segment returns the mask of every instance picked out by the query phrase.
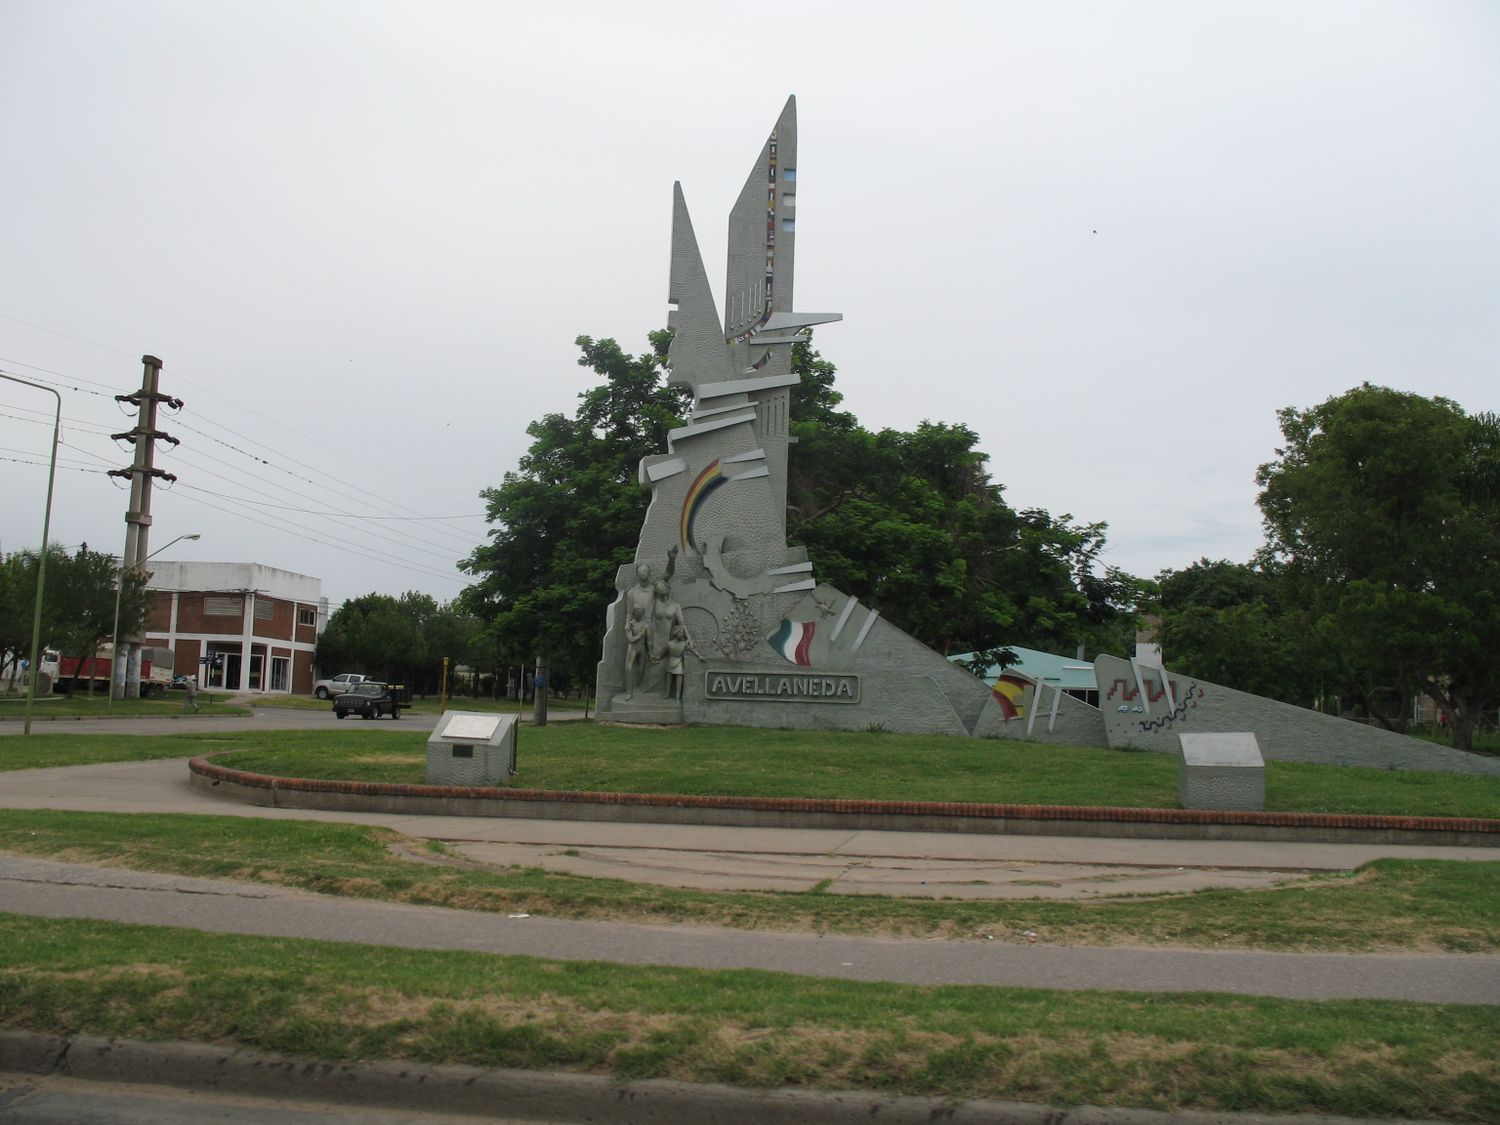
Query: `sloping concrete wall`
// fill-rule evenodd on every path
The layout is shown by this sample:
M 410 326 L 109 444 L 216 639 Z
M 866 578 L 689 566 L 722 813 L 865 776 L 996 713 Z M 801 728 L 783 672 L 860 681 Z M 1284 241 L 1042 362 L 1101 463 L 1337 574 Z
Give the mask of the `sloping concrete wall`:
M 1177 753 L 1181 733 L 1254 732 L 1266 760 L 1500 776 L 1500 759 L 1470 754 L 1172 672 L 1141 665 L 1138 673 L 1128 660 L 1103 655 L 1095 660 L 1101 712 L 1109 746 Z

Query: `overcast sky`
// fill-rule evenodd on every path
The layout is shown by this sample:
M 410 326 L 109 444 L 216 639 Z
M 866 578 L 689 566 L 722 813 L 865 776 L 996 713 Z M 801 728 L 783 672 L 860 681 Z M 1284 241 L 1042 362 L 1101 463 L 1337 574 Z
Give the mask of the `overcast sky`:
M 575 336 L 614 337 L 633 352 L 665 321 L 672 181 L 681 180 L 721 304 L 726 215 L 788 93 L 800 106 L 797 307 L 845 314 L 816 335 L 851 409 L 867 426 L 911 428 L 924 418 L 973 426 L 1010 503 L 1110 524 L 1108 563 L 1145 576 L 1207 556 L 1245 560 L 1261 541 L 1253 473 L 1275 454 L 1278 407 L 1312 405 L 1365 381 L 1453 399 L 1472 412 L 1500 407 L 1500 4 L 1444 2 L 890 3 L 445 3 L 0 0 L 0 371 L 65 386 L 53 541 L 120 553 L 127 491 L 99 470 L 129 463 L 107 434 L 132 427 L 111 396 L 138 387 L 143 352 L 164 360 L 162 387 L 187 405 L 162 425 L 183 443 L 160 460 L 180 481 L 156 495 L 151 548 L 195 531 L 161 558 L 258 562 L 319 577 L 331 600 L 412 589 L 451 599 L 468 580 L 453 565 L 486 535 L 479 492 L 516 467 L 532 419 L 573 409 L 592 375 L 576 365 Z M 0 551 L 36 546 L 42 526 L 51 396 L 0 380 Z

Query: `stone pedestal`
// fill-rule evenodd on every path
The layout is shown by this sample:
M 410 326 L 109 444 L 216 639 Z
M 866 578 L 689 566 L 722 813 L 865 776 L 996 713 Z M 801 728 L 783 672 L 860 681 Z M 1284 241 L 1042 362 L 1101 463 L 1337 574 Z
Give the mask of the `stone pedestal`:
M 1186 734 L 1180 735 L 1179 798 L 1183 809 L 1243 811 L 1260 811 L 1264 809 L 1264 764 L 1255 735 L 1247 732 L 1233 733 Z
M 679 725 L 685 722 L 681 702 L 660 696 L 638 695 L 629 701 L 617 695 L 611 699 L 608 710 L 599 712 L 596 718 L 604 722 L 629 723 L 652 725 Z
M 516 772 L 516 715 L 450 711 L 442 715 L 427 743 L 427 761 L 426 778 L 428 784 L 452 786 L 493 786 L 506 783 Z

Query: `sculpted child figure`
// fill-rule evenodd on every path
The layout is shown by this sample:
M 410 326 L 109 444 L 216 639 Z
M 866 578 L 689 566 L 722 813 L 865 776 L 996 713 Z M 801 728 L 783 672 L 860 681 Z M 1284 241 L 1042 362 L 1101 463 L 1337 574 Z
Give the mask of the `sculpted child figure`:
M 666 648 L 668 697 L 681 703 L 685 681 L 685 652 L 690 651 L 699 656 L 683 625 L 679 624 L 673 627 Z
M 630 611 L 630 617 L 626 625 L 625 636 L 627 650 L 625 668 L 626 692 L 623 698 L 628 701 L 633 698 L 639 678 L 646 670 L 647 649 L 646 626 L 644 607 L 636 604 Z

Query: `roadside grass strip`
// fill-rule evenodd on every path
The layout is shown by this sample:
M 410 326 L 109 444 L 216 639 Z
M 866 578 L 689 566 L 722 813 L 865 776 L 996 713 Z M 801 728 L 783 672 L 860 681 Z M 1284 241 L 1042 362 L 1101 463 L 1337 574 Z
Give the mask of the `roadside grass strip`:
M 102 691 L 92 697 L 82 693 L 38 697 L 33 708 L 33 724 L 89 718 L 117 718 L 170 717 L 183 715 L 184 692 L 174 692 L 161 699 L 118 699 L 111 703 Z M 243 716 L 251 713 L 246 707 L 218 702 L 226 697 L 221 693 L 200 692 L 198 696 L 199 710 L 198 717 Z M 0 696 L 0 720 L 21 720 L 25 713 L 25 700 L 23 696 Z
M 1353 872 L 1258 890 L 1215 889 L 1175 895 L 1103 897 L 1083 901 L 916 899 L 830 893 L 826 890 L 713 893 L 549 872 L 534 868 L 491 869 L 416 862 L 412 853 L 442 859 L 448 850 L 383 828 L 316 821 L 164 814 L 123 814 L 0 809 L 0 850 L 57 860 L 268 884 L 342 896 L 471 910 L 569 918 L 698 925 L 750 929 L 1007 941 L 1093 945 L 1161 945 L 1319 952 L 1398 952 L 1493 953 L 1500 950 L 1500 863 L 1432 860 L 1380 860 Z
M 1198 994 L 1153 995 L 965 987 L 919 987 L 807 978 L 759 971 L 703 971 L 250 937 L 124 924 L 0 915 L 0 1026 L 54 1034 L 199 1041 L 339 1060 L 394 1060 L 588 1072 L 623 1079 L 657 1078 L 752 1087 L 792 1087 L 1081 1105 L 1491 1122 L 1500 1119 L 1500 1025 L 1493 1008 L 1368 1001 L 1311 1002 Z

